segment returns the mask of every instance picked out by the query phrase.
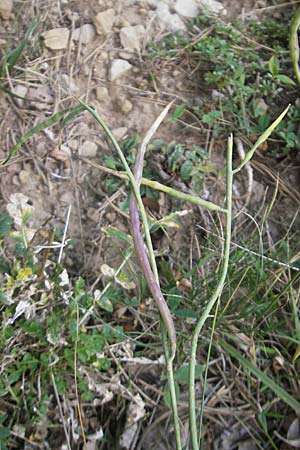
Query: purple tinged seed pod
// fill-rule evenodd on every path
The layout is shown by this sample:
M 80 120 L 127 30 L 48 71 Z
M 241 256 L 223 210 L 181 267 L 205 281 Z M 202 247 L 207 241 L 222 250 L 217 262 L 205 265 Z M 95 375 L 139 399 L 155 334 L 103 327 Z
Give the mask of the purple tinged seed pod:
M 136 252 L 140 262 L 142 270 L 144 274 L 153 297 L 158 307 L 163 320 L 165 324 L 172 347 L 175 347 L 176 343 L 176 333 L 173 320 L 168 306 L 163 296 L 160 288 L 156 280 L 152 271 L 142 236 L 140 226 L 140 222 L 139 213 L 133 193 L 130 199 L 130 214 L 131 230 Z
M 129 208 L 130 214 L 130 219 L 131 231 L 137 255 L 141 265 L 142 270 L 144 274 L 153 297 L 159 309 L 162 318 L 167 330 L 171 345 L 173 349 L 176 347 L 176 333 L 174 323 L 168 306 L 163 296 L 159 285 L 154 276 L 145 247 L 145 246 L 141 231 L 141 227 L 139 213 L 136 201 L 133 192 L 131 195 Z M 138 188 L 139 190 L 142 175 L 144 154 L 140 147 L 135 162 L 134 174 Z

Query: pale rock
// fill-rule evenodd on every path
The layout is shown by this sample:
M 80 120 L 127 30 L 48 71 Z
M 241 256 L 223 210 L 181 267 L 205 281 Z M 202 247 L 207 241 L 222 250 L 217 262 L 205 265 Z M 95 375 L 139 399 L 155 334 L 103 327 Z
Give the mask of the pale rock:
M 95 29 L 93 25 L 91 24 L 85 24 L 80 27 L 75 29 L 73 33 L 72 34 L 72 40 L 76 41 L 80 40 L 82 44 L 88 44 L 93 41 L 94 38 L 96 33 L 95 34 Z
M 61 86 L 66 93 L 70 95 L 75 95 L 79 93 L 79 89 L 78 87 L 72 78 L 66 74 L 62 74 L 60 77 Z
M 4 20 L 8 20 L 12 11 L 13 3 L 13 1 L 11 0 L 1 0 L 0 3 L 0 15 Z
M 96 97 L 99 102 L 101 102 L 108 103 L 110 100 L 110 96 L 107 88 L 103 86 L 98 86 L 96 89 Z
M 51 50 L 61 50 L 66 49 L 68 45 L 69 35 L 70 34 L 68 29 L 66 28 L 54 28 L 56 29 L 49 30 L 41 34 L 44 40 L 44 43 L 47 48 Z
M 119 141 L 127 134 L 128 129 L 125 127 L 121 127 L 112 130 L 112 133 L 116 140 Z
M 132 67 L 132 66 L 128 61 L 120 59 L 114 59 L 111 64 L 110 73 L 110 81 L 114 81 L 129 71 Z
M 18 84 L 14 89 L 14 93 L 19 96 L 22 97 L 26 97 L 28 91 L 28 87 L 24 85 Z M 18 106 L 23 107 L 25 102 L 21 99 L 17 98 L 15 100 Z
M 133 52 L 124 51 L 120 51 L 119 53 L 118 51 L 118 57 L 119 55 L 120 59 L 130 60 L 134 58 L 134 56 L 135 56 Z
M 68 147 L 64 144 L 63 143 L 60 147 L 56 147 L 50 152 L 50 156 L 58 161 L 60 161 L 64 162 L 66 167 L 69 165 L 69 161 L 71 156 L 71 151 L 69 147 Z
M 176 0 L 175 7 L 176 12 L 180 15 L 187 18 L 194 18 L 198 16 L 199 14 L 199 8 L 197 2 L 194 0 Z
M 139 52 L 141 49 L 142 39 L 144 38 L 145 34 L 145 29 L 143 25 L 137 25 L 135 26 L 125 27 L 120 30 L 120 40 L 123 47 L 127 50 L 135 50 Z
M 114 23 L 115 17 L 115 12 L 113 8 L 112 8 L 105 11 L 99 13 L 95 16 L 94 20 L 94 24 L 96 28 L 96 31 L 98 35 L 107 35 L 112 29 Z
M 159 22 L 160 22 L 163 27 L 172 32 L 181 31 L 186 31 L 186 27 L 184 23 L 180 17 L 176 13 L 172 14 L 169 9 L 168 5 L 162 2 L 160 2 L 156 10 L 156 14 Z
M 12 184 L 16 186 L 19 186 L 20 184 L 19 177 L 16 175 L 12 177 Z
M 221 13 L 225 14 L 226 11 L 222 3 L 216 0 L 200 0 L 199 3 L 201 8 L 206 12 L 212 15 L 217 15 Z
M 120 106 L 121 106 L 121 111 L 126 114 L 130 112 L 132 110 L 133 106 L 131 102 L 129 100 L 125 99 Z
M 19 179 L 21 183 L 22 184 L 26 185 L 31 184 L 32 180 L 32 175 L 29 171 L 25 170 L 21 170 L 19 174 Z
M 88 140 L 84 142 L 83 143 L 79 148 L 79 155 L 84 157 L 91 158 L 96 157 L 98 149 L 98 148 L 97 144 L 92 141 L 88 141 Z
M 98 59 L 99 61 L 103 61 L 108 60 L 109 56 L 108 52 L 104 51 L 102 51 L 99 55 Z
M 0 47 L 5 46 L 7 42 L 5 39 L 0 38 Z

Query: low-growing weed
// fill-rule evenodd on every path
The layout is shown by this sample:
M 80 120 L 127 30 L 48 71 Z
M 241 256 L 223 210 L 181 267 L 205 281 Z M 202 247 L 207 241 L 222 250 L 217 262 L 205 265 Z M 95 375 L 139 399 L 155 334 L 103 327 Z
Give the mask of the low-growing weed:
M 202 79 L 201 90 L 205 86 L 206 96 L 205 101 L 200 106 L 186 105 L 179 105 L 174 114 L 174 118 L 180 118 L 184 112 L 186 107 L 198 116 L 200 121 L 211 129 L 215 137 L 224 137 L 229 127 L 238 136 L 253 141 L 270 122 L 270 117 L 274 112 L 282 109 L 295 95 L 296 84 L 293 78 L 293 69 L 288 48 L 288 37 L 285 24 L 270 20 L 263 22 L 241 22 L 224 23 L 203 17 L 194 20 L 194 24 L 201 28 L 206 27 L 210 31 L 194 43 L 170 38 L 165 41 L 157 42 L 151 46 L 150 56 L 168 58 L 168 52 L 173 51 L 172 56 L 182 57 L 183 51 L 197 67 Z M 278 141 L 275 153 L 280 154 L 288 154 L 299 146 L 298 132 L 299 124 L 299 108 L 297 102 L 291 108 L 288 115 L 274 134 Z

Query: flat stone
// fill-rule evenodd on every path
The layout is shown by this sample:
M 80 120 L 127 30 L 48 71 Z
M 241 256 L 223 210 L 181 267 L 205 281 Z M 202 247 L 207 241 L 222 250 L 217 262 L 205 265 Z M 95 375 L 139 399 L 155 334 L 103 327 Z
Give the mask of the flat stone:
M 114 59 L 111 64 L 110 73 L 110 81 L 114 81 L 126 73 L 133 67 L 128 61 L 120 59 Z
M 122 28 L 120 31 L 120 40 L 123 47 L 127 50 L 133 50 L 140 51 L 141 49 L 142 40 L 145 35 L 145 29 L 143 25 L 138 25 L 134 26 L 131 26 Z
M 30 171 L 25 170 L 21 170 L 19 174 L 19 179 L 21 183 L 27 185 L 32 183 L 32 173 L 31 175 Z
M 83 143 L 79 148 L 79 155 L 84 157 L 93 158 L 91 157 L 96 157 L 98 149 L 98 148 L 97 144 L 92 141 L 88 141 L 88 140 L 84 142 Z
M 175 7 L 176 12 L 180 15 L 187 18 L 194 18 L 198 16 L 199 14 L 199 7 L 196 1 L 194 0 L 176 0 Z
M 127 134 L 128 130 L 126 127 L 121 127 L 112 130 L 112 133 L 116 140 L 119 141 Z
M 47 48 L 51 50 L 61 50 L 66 49 L 68 45 L 69 35 L 70 34 L 68 29 L 66 28 L 56 28 L 42 33 L 43 40 L 44 38 L 44 43 Z
M 179 16 L 178 14 L 174 13 L 175 14 L 170 13 L 168 5 L 162 2 L 160 4 L 159 2 L 157 9 L 156 8 L 156 13 L 158 20 L 164 28 L 172 32 L 181 31 L 186 31 L 186 27 L 183 21 Z
M 95 16 L 94 20 L 94 24 L 96 28 L 96 31 L 98 35 L 107 35 L 112 29 L 114 23 L 115 17 L 115 12 L 113 8 L 112 8 L 105 11 L 99 13 Z
M 20 84 L 15 87 L 14 92 L 17 95 L 21 97 L 26 97 L 28 91 L 28 87 Z M 20 105 L 20 107 L 24 106 L 24 100 L 17 98 L 15 100 L 19 107 Z
M 1 0 L 0 3 L 0 15 L 4 20 L 8 20 L 10 17 L 11 11 L 12 13 L 13 1 L 11 0 Z
M 199 3 L 201 8 L 206 12 L 212 15 L 217 15 L 221 13 L 223 13 L 223 15 L 226 11 L 222 3 L 216 0 L 200 0 Z
M 76 41 L 80 40 L 82 44 L 88 44 L 93 41 L 94 38 L 96 33 L 95 34 L 95 29 L 93 25 L 91 24 L 85 24 L 80 27 L 75 29 L 73 33 L 72 34 L 72 40 Z
M 133 52 L 125 51 L 121 51 L 117 53 L 119 54 L 118 55 L 120 59 L 131 60 L 135 57 L 135 54 Z
M 110 96 L 107 88 L 103 86 L 98 86 L 96 89 L 96 97 L 99 102 L 101 102 L 108 103 L 110 100 Z
M 133 106 L 131 102 L 129 100 L 125 99 L 122 103 L 121 106 L 121 111 L 126 114 L 130 112 L 132 110 Z

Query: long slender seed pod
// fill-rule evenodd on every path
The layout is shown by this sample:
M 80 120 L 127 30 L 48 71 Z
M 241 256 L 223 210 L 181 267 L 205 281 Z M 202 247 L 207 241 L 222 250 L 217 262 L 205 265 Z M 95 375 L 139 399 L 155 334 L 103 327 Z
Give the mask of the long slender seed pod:
M 170 311 L 160 289 L 157 271 L 153 251 L 152 254 L 154 261 L 151 266 L 144 243 L 142 235 L 139 213 L 137 203 L 134 194 L 131 194 L 129 210 L 130 212 L 130 216 L 131 230 L 136 252 L 138 256 L 142 269 L 154 299 L 158 307 L 163 321 L 166 327 L 170 341 L 171 353 L 174 354 L 176 347 L 176 331 Z M 172 104 L 171 103 L 164 109 L 152 126 L 146 136 L 139 148 L 136 158 L 134 170 L 134 174 L 136 185 L 139 191 L 142 178 L 143 164 L 147 145 L 153 135 L 166 115 Z
M 151 292 L 155 301 L 156 302 L 163 320 L 167 329 L 172 349 L 176 346 L 176 333 L 172 317 L 170 311 L 152 271 L 147 254 L 141 232 L 139 213 L 134 196 L 131 194 L 130 203 L 130 213 L 131 231 L 135 246 L 135 249 L 139 259 L 141 266 Z

